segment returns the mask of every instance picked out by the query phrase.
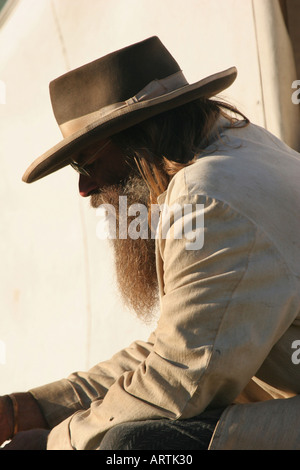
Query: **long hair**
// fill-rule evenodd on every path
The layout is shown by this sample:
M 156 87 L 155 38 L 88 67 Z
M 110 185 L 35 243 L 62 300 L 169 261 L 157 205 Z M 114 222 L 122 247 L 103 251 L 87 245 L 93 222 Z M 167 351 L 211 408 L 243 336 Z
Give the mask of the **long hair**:
M 222 116 L 228 118 L 228 127 L 241 127 L 248 125 L 249 121 L 239 110 L 230 104 L 212 99 L 199 99 L 146 120 L 112 137 L 113 141 L 122 148 L 129 162 L 135 162 L 138 170 L 147 184 L 150 194 L 149 204 L 157 203 L 157 197 L 166 190 L 170 180 L 180 169 L 193 163 L 198 156 L 204 151 L 208 144 L 211 132 L 217 120 Z M 242 117 L 242 125 L 237 116 Z

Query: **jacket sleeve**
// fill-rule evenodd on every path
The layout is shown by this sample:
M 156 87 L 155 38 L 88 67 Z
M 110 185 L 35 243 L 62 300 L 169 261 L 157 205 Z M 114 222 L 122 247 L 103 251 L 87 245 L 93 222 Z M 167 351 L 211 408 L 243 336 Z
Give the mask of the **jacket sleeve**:
M 86 411 L 79 410 L 50 431 L 48 449 L 97 449 L 105 433 L 113 426 L 128 421 L 165 418 L 174 419 L 183 419 L 195 416 L 207 408 L 230 405 L 247 384 L 263 362 L 274 344 L 293 319 L 289 317 L 291 302 L 290 278 L 284 262 L 275 248 L 259 227 L 222 201 L 199 195 L 187 195 L 175 200 L 180 205 L 189 204 L 193 209 L 190 219 L 193 227 L 197 226 L 197 207 L 204 207 L 204 246 L 195 250 L 187 249 L 187 239 L 173 236 L 177 229 L 173 220 L 164 238 L 161 231 L 157 243 L 157 254 L 161 260 L 159 273 L 163 278 L 164 288 L 161 299 L 161 313 L 151 351 L 134 369 L 124 371 L 111 385 L 104 398 L 94 400 Z
M 32 389 L 29 391 L 37 401 L 50 428 L 52 428 L 77 411 L 89 408 L 91 402 L 97 398 L 101 402 L 110 387 L 125 371 L 134 370 L 148 355 L 152 348 L 155 334 L 152 333 L 147 342 L 141 341 L 135 341 L 130 346 L 119 351 L 111 359 L 102 362 L 96 365 L 86 372 L 82 371 L 72 373 L 69 377 Z

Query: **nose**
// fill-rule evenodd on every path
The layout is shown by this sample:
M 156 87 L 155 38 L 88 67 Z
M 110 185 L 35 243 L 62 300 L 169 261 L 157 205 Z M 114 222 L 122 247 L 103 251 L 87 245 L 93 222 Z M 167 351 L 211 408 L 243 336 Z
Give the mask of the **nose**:
M 94 190 L 97 190 L 99 186 L 98 183 L 91 178 L 85 175 L 80 174 L 79 179 L 79 192 L 82 197 L 86 197 L 90 195 Z

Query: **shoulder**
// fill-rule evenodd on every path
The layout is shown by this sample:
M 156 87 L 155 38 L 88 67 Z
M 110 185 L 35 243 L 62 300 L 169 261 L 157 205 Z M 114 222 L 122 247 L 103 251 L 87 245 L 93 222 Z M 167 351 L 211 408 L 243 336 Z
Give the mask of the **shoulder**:
M 233 180 L 240 179 L 243 173 L 242 166 L 237 164 L 241 150 L 250 152 L 249 144 L 241 141 L 242 135 L 238 133 L 244 133 L 243 129 L 235 130 L 236 136 L 233 132 L 225 131 L 220 133 L 219 138 L 211 142 L 211 144 L 200 153 L 195 162 L 180 170 L 172 179 L 164 196 L 171 202 L 177 199 L 185 196 L 200 195 L 211 197 L 226 201 L 229 195 L 227 190 L 231 185 Z
M 282 254 L 292 271 L 299 274 L 300 258 L 300 221 L 298 211 L 300 203 L 300 157 L 299 153 L 291 149 L 267 131 L 250 123 L 249 127 L 224 131 L 220 135 L 220 139 L 214 142 L 200 154 L 196 162 L 178 172 L 171 181 L 163 199 L 166 203 L 171 205 L 179 199 L 183 200 L 190 200 L 194 197 L 205 199 L 210 198 L 223 203 L 223 207 L 227 206 L 262 230 Z
M 178 197 L 186 195 L 200 194 L 224 201 L 241 212 L 253 206 L 260 206 L 262 198 L 272 203 L 272 196 L 278 192 L 279 186 L 283 197 L 293 196 L 300 199 L 299 185 L 300 157 L 299 153 L 291 149 L 265 129 L 250 123 L 247 127 L 231 129 L 221 129 L 218 137 L 200 154 L 195 162 L 179 171 L 172 179 L 167 190 L 168 200 L 174 200 Z M 287 186 L 289 190 L 289 196 L 286 191 Z

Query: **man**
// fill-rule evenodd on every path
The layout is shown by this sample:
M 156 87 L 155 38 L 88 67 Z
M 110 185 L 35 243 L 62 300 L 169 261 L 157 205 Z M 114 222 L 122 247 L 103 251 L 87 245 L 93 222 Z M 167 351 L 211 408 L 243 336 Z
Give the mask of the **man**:
M 105 362 L 99 364 L 87 372 L 77 372 L 60 381 L 0 399 L 1 441 L 13 438 L 5 449 L 31 448 L 64 449 L 280 449 L 299 449 L 299 371 L 292 350 L 299 339 L 300 293 L 300 224 L 298 213 L 300 198 L 300 156 L 268 132 L 251 124 L 233 108 L 212 98 L 231 84 L 237 75 L 234 67 L 191 85 L 187 83 L 177 63 L 157 38 L 153 37 L 100 59 L 54 80 L 50 87 L 54 113 L 64 136 L 64 140 L 33 163 L 22 178 L 28 183 L 70 164 L 80 173 L 79 190 L 83 197 L 91 196 L 92 207 L 108 203 L 115 209 L 118 229 L 122 224 L 119 196 L 126 196 L 131 203 L 138 202 L 148 207 L 149 235 L 136 240 L 126 237 L 114 240 L 119 283 L 124 299 L 142 316 L 150 315 L 156 304 L 159 290 L 160 315 L 156 329 L 147 342 L 137 341 Z M 154 250 L 152 206 L 159 204 L 161 209 Z

